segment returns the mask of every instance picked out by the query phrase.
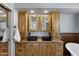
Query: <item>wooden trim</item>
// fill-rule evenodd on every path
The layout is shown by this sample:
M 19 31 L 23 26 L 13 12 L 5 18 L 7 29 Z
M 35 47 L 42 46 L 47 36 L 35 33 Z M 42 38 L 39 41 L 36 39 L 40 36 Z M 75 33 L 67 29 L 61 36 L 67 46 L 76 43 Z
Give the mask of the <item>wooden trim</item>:
M 51 32 L 51 19 L 49 14 L 48 16 L 48 25 L 49 29 L 48 27 L 48 32 Z
M 41 19 L 40 20 L 41 28 L 40 26 L 41 30 L 41 31 L 50 32 L 50 17 L 51 16 L 47 15 L 48 19 L 48 29 L 44 30 L 42 29 L 43 21 L 44 20 L 46 20 L 42 18 L 44 17 L 45 19 L 45 17 L 46 16 L 42 15 L 40 17 Z

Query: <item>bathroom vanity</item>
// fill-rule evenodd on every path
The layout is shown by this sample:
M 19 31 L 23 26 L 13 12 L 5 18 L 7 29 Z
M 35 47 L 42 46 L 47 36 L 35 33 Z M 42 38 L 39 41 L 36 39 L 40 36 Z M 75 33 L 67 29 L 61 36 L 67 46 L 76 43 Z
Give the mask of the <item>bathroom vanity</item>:
M 15 50 L 16 54 L 14 55 L 19 56 L 62 56 L 63 54 L 63 43 L 64 42 L 60 41 L 56 40 L 58 41 L 51 41 L 53 42 L 49 41 L 40 41 L 42 42 L 34 41 L 25 41 L 27 42 L 23 41 L 25 42 L 16 43 L 16 52 Z
M 37 15 L 35 16 L 29 15 L 27 11 L 19 11 L 18 14 L 18 27 L 20 32 L 21 38 L 21 42 L 16 42 L 15 45 L 15 55 L 18 56 L 62 56 L 63 54 L 63 41 L 60 40 L 59 27 L 59 13 L 57 12 L 52 12 L 51 14 L 42 16 Z

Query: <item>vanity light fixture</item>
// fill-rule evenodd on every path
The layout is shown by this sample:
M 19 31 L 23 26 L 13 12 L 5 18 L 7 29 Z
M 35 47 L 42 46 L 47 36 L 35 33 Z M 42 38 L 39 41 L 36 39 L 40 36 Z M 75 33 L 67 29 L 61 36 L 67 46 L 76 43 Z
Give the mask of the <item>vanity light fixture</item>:
M 45 10 L 44 13 L 48 13 L 48 10 Z
M 35 13 L 35 11 L 33 10 L 31 10 L 30 13 Z

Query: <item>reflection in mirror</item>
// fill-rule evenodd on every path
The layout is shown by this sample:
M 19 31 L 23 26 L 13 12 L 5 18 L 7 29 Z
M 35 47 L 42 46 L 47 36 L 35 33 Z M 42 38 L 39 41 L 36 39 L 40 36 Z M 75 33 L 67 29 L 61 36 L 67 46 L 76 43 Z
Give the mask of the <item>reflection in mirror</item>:
M 0 39 L 1 41 L 3 36 L 4 36 L 6 29 L 8 26 L 8 11 L 2 7 L 0 7 Z M 5 34 L 5 36 L 6 36 L 6 35 Z M 7 38 L 6 37 L 6 39 L 7 39 Z
M 36 16 L 31 16 L 30 19 L 30 30 L 37 30 L 37 23 Z
M 42 19 L 42 30 L 48 30 L 48 16 L 43 16 Z
M 0 8 L 0 32 L 2 32 L 6 29 L 7 25 L 7 11 L 1 7 Z

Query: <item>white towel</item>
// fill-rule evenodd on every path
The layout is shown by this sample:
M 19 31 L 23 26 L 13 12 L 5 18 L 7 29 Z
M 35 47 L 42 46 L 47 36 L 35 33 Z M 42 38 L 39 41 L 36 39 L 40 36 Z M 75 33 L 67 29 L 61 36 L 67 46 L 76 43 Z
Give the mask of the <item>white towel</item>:
M 18 28 L 16 28 L 14 36 L 14 40 L 17 42 L 20 42 L 21 39 L 20 34 Z
M 8 39 L 8 34 L 9 30 L 10 29 L 6 28 L 3 36 L 2 42 L 7 42 L 9 38 Z

